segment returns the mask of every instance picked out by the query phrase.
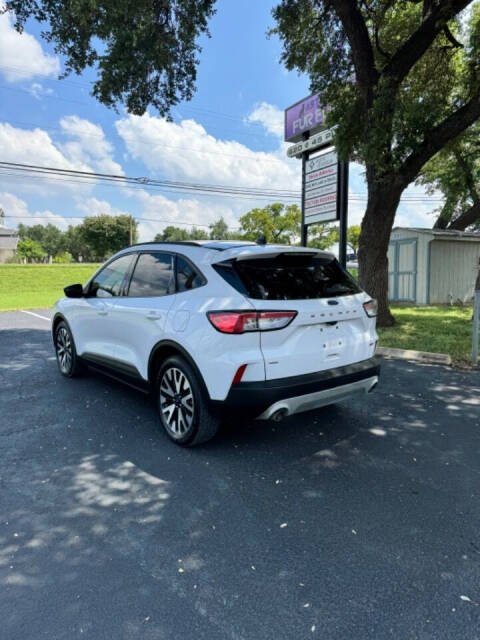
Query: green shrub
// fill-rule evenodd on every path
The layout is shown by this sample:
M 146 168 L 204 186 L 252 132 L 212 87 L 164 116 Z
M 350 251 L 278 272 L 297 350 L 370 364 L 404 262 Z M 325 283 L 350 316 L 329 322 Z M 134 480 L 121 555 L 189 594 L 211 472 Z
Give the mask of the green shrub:
M 74 262 L 72 255 L 69 252 L 65 251 L 61 253 L 60 253 L 53 258 L 52 262 L 55 264 L 65 264 Z

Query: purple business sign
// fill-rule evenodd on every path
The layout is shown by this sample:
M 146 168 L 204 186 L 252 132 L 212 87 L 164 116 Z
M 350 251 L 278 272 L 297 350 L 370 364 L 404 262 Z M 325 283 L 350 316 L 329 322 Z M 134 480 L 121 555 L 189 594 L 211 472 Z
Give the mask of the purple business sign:
M 312 134 L 326 127 L 325 120 L 330 107 L 323 107 L 320 103 L 318 95 L 313 95 L 298 102 L 285 110 L 285 124 L 284 139 L 288 142 L 296 142 L 302 139 L 302 134 L 308 131 Z

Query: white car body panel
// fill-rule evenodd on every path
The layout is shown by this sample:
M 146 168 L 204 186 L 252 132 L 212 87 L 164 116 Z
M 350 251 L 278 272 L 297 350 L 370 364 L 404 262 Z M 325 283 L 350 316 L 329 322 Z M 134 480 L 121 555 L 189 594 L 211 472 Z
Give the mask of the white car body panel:
M 332 300 L 326 298 L 322 299 L 270 301 L 256 300 L 251 301 L 257 309 L 297 310 L 297 317 L 283 330 L 261 332 L 261 348 L 265 359 L 266 379 L 273 379 L 306 374 L 330 368 L 343 366 L 364 360 L 373 356 L 377 337 L 375 329 L 375 319 L 367 317 L 362 305 L 369 298 L 364 292 L 356 295 L 339 297 Z M 329 300 L 336 303 L 330 305 Z

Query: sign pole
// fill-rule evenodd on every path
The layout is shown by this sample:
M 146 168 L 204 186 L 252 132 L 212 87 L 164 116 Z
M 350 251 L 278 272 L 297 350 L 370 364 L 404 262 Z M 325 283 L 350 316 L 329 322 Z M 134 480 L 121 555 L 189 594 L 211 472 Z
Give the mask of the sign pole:
M 301 246 L 307 247 L 307 226 L 305 223 L 305 182 L 306 168 L 306 164 L 308 157 L 308 152 L 302 152 L 302 180 L 301 203 Z
M 346 270 L 347 260 L 347 240 L 348 218 L 348 194 L 349 172 L 349 162 L 340 162 L 338 167 L 339 173 L 339 257 L 339 261 L 341 266 Z
M 305 247 L 307 246 L 308 238 L 308 231 L 307 226 L 305 223 L 305 192 L 306 170 L 306 163 L 310 154 L 307 150 L 302 153 L 302 183 L 301 206 L 301 240 L 300 244 Z M 309 136 L 309 132 L 304 132 L 302 135 L 302 140 L 304 141 L 308 140 Z

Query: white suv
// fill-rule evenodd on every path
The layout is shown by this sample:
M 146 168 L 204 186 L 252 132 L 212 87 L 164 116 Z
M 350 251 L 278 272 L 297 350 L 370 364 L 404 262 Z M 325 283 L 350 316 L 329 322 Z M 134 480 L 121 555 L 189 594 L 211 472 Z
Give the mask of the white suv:
M 370 392 L 378 382 L 379 364 L 374 355 L 376 344 L 376 304 L 329 253 L 307 248 L 234 242 L 143 243 L 124 249 L 108 260 L 84 286 L 77 284 L 65 288 L 66 297 L 57 302 L 51 327 L 59 369 L 64 376 L 73 377 L 88 365 L 140 389 L 154 392 L 163 427 L 172 440 L 181 445 L 195 445 L 213 437 L 226 410 L 264 419 L 274 419 L 336 402 L 356 393 Z

